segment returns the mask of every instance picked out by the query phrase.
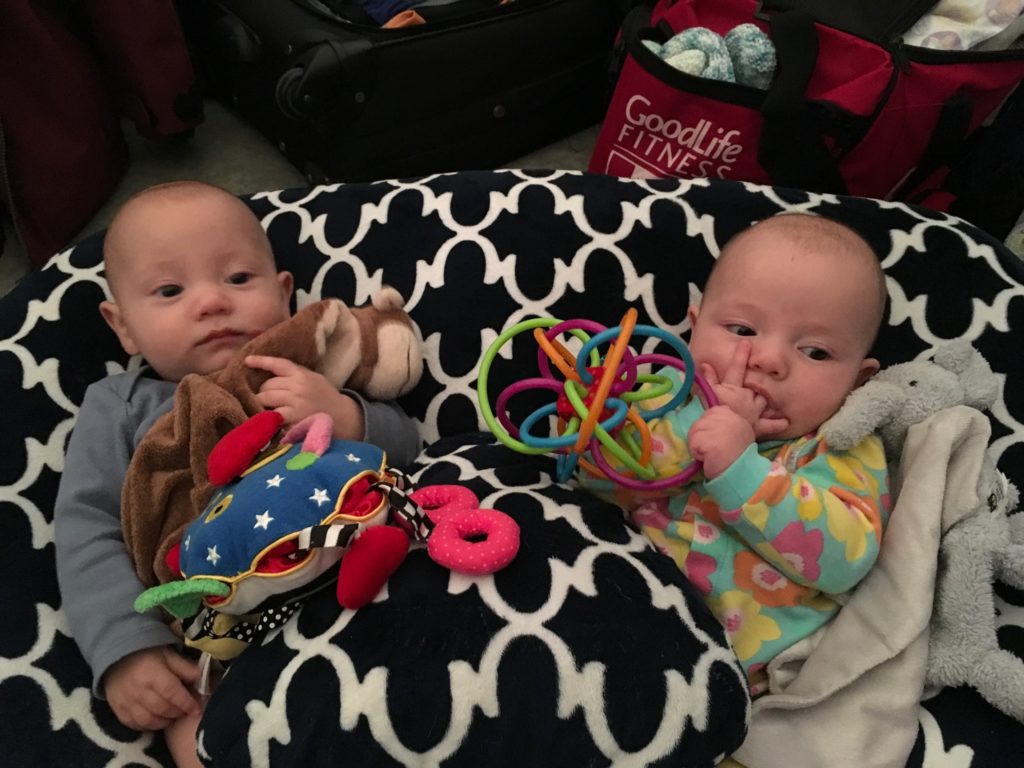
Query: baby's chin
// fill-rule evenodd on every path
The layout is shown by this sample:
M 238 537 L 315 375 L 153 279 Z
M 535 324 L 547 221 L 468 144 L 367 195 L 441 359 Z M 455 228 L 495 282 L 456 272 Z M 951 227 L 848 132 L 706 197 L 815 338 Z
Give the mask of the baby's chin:
M 769 423 L 764 420 L 760 420 L 755 430 L 756 440 L 761 441 L 790 439 L 792 438 L 802 436 L 802 434 L 793 434 L 792 425 L 789 420 L 783 418 L 784 424 L 780 424 L 778 419 L 772 419 Z
M 246 343 L 244 340 L 230 346 L 225 345 L 215 350 L 211 350 L 198 361 L 196 363 L 194 372 L 204 375 L 210 374 L 222 369 L 226 366 L 244 345 Z

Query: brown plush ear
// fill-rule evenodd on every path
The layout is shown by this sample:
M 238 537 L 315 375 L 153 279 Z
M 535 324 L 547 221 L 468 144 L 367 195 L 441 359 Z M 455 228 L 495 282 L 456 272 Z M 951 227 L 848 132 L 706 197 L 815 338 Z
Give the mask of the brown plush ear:
M 411 390 L 419 382 L 423 367 L 423 350 L 418 330 L 404 308 L 404 300 L 395 289 L 385 286 L 374 296 L 370 305 L 351 310 L 351 314 L 358 327 L 358 360 L 346 385 L 375 399 L 392 399 Z
M 317 329 L 318 346 L 321 350 L 321 356 L 316 368 L 336 388 L 347 386 L 353 387 L 352 380 L 353 372 L 362 364 L 363 350 L 360 336 L 361 330 L 352 309 L 338 299 L 332 299 Z

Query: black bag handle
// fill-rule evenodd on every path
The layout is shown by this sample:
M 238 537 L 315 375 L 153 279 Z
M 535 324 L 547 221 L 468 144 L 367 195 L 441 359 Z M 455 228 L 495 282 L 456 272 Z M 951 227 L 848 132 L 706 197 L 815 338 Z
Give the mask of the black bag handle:
M 610 103 L 628 52 L 629 42 L 636 36 L 637 32 L 650 24 L 650 18 L 653 7 L 653 0 L 643 0 L 633 3 L 633 7 L 625 14 L 610 56 L 607 75 L 607 84 L 604 101 L 605 108 Z
M 962 148 L 967 135 L 973 113 L 971 99 L 964 94 L 960 93 L 952 96 L 943 104 L 938 120 L 925 148 L 921 158 L 913 171 L 892 195 L 897 199 L 904 199 L 908 195 L 915 192 L 916 188 L 944 164 L 950 162 Z
M 761 106 L 764 123 L 757 159 L 774 184 L 820 192 L 844 194 L 847 190 L 835 160 L 825 144 L 813 112 L 805 97 L 806 89 L 817 62 L 818 40 L 812 15 L 803 9 L 773 14 L 770 19 L 772 37 L 776 50 L 776 74 Z

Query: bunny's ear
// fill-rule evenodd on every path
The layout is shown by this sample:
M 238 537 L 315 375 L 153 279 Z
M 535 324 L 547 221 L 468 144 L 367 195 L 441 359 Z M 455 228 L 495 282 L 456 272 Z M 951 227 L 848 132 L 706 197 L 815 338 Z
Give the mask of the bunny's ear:
M 884 381 L 872 380 L 850 393 L 838 411 L 821 426 L 820 435 L 830 447 L 840 450 L 848 450 L 853 448 L 871 434 L 875 432 L 895 415 L 905 400 L 905 394 L 900 387 Z

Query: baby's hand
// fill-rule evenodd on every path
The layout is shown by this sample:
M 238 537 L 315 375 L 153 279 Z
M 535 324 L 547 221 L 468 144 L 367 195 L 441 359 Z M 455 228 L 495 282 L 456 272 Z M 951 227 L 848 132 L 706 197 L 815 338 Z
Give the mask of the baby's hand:
M 702 462 L 705 476 L 711 479 L 717 477 L 734 462 L 755 439 L 754 428 L 746 419 L 726 405 L 718 405 L 709 409 L 698 418 L 690 428 L 687 439 L 690 452 L 694 459 Z
M 743 386 L 751 349 L 750 341 L 740 341 L 736 346 L 734 354 L 721 378 L 711 365 L 704 363 L 701 367 L 701 372 L 722 405 L 727 406 L 746 420 L 752 427 L 756 427 L 760 416 L 767 404 L 764 397 Z
M 137 730 L 161 730 L 187 714 L 194 714 L 200 712 L 200 705 L 188 687 L 196 683 L 199 677 L 199 668 L 169 647 L 156 647 L 138 651 L 123 658 L 110 667 L 104 677 L 104 688 L 107 699 L 116 716 L 125 726 Z
M 317 412 L 325 412 L 330 415 L 335 426 L 334 433 L 338 438 L 361 440 L 364 433 L 362 409 L 352 398 L 340 392 L 321 374 L 284 358 L 259 355 L 248 355 L 245 361 L 249 367 L 267 371 L 273 375 L 263 383 L 256 397 L 264 408 L 275 410 L 283 416 L 286 425 L 290 426 Z

